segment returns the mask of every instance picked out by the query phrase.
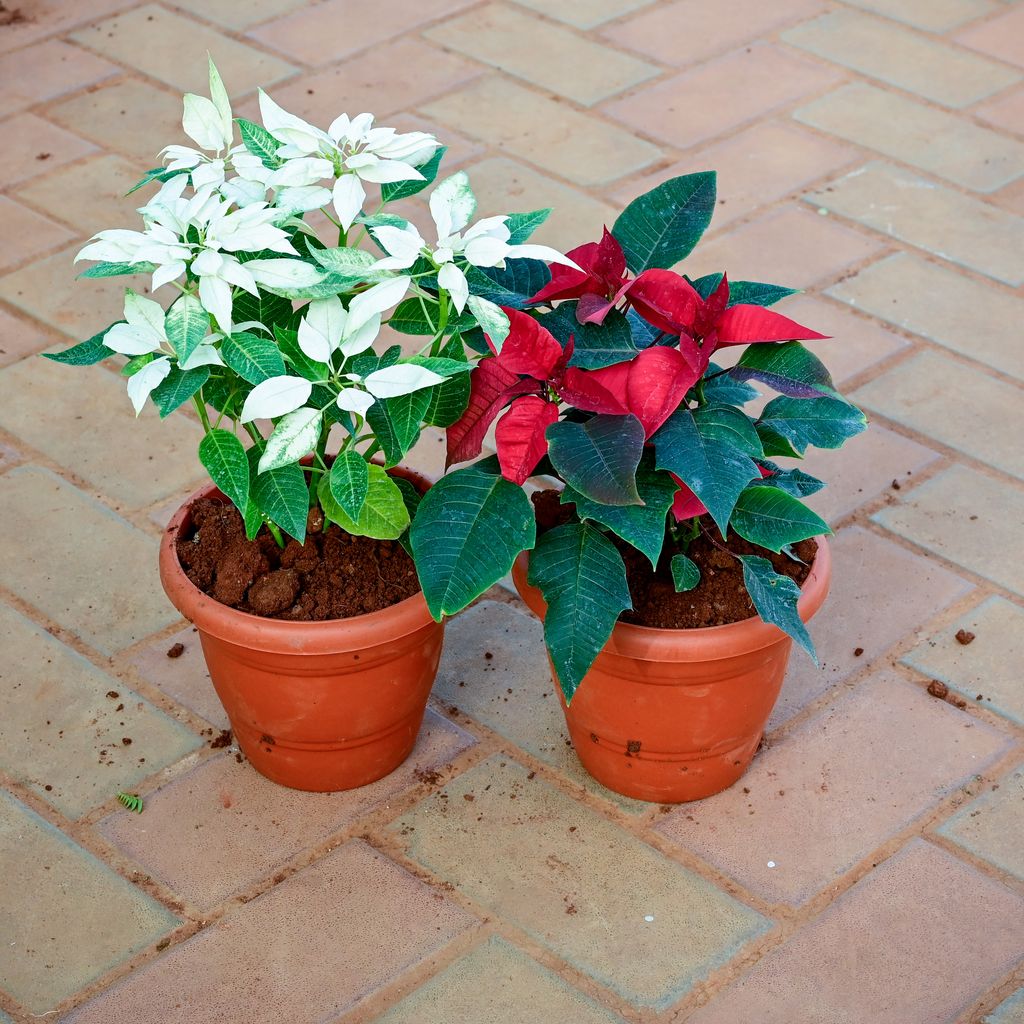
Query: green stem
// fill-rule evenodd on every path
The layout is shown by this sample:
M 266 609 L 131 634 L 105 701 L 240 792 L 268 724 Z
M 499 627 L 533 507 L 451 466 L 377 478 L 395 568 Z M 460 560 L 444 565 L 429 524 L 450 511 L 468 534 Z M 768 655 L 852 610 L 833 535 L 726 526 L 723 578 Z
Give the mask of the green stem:
M 438 298 L 439 304 L 439 319 L 434 340 L 431 346 L 431 356 L 436 355 L 443 340 L 444 331 L 448 321 L 449 311 L 449 302 L 448 295 L 444 290 L 439 290 Z
M 249 422 L 243 425 L 245 429 L 253 441 L 258 444 L 263 444 L 265 440 L 253 423 Z
M 320 435 L 316 445 L 314 454 L 316 459 L 322 466 L 326 466 L 324 458 L 330 428 L 329 424 L 324 424 L 321 428 Z M 317 474 L 310 472 L 309 495 L 309 503 L 310 507 L 314 507 L 318 503 L 317 484 L 318 486 Z
M 201 396 L 203 391 L 200 389 L 199 393 L 192 398 L 194 404 L 204 429 L 204 432 L 208 434 L 211 430 L 211 426 L 206 408 Z
M 281 532 L 278 526 L 272 522 L 269 518 L 264 516 L 264 523 L 274 539 L 278 547 L 283 549 L 285 546 L 285 541 Z

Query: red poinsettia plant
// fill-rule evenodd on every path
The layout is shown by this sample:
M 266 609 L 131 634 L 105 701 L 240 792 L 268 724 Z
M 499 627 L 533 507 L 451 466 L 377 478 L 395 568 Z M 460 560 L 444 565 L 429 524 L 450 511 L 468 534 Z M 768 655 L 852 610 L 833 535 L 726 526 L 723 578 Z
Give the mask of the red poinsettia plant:
M 531 550 L 529 579 L 546 598 L 545 640 L 568 701 L 631 601 L 623 553 L 626 545 L 648 557 L 653 571 L 669 571 L 678 592 L 700 587 L 700 569 L 685 552 L 702 531 L 726 552 L 733 536 L 771 552 L 796 556 L 793 544 L 831 531 L 800 499 L 823 487 L 822 481 L 772 460 L 802 457 L 809 445 L 834 449 L 865 427 L 865 416 L 838 394 L 824 365 L 801 343 L 826 337 L 769 308 L 794 289 L 747 281 L 730 282 L 724 272 L 693 279 L 672 268 L 691 251 L 710 221 L 715 202 L 715 175 L 706 172 L 672 179 L 631 203 L 604 237 L 567 253 L 575 267 L 520 261 L 515 272 L 494 280 L 494 294 L 510 320 L 506 338 L 484 337 L 465 413 L 448 428 L 448 465 L 477 459 L 493 424 L 496 455 L 449 473 L 429 492 L 419 509 L 411 540 L 428 604 L 437 617 L 458 611 L 506 573 L 520 551 Z M 737 553 L 748 594 L 761 617 L 785 630 L 813 654 L 813 647 L 796 609 L 799 587 L 763 556 Z M 521 487 L 534 474 L 560 480 L 562 511 L 558 524 L 538 536 L 532 509 Z M 743 408 L 759 395 L 752 380 L 779 393 L 756 416 Z M 746 347 L 732 366 L 717 365 L 713 357 L 734 346 Z

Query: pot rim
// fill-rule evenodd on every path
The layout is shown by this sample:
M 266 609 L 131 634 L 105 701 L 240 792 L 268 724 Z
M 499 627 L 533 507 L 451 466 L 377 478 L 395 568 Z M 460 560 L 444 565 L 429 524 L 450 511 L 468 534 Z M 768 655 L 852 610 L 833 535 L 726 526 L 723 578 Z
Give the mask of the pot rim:
M 277 653 L 332 654 L 348 651 L 359 651 L 411 633 L 435 622 L 429 612 L 422 590 L 387 608 L 346 618 L 311 621 L 282 620 L 264 617 L 229 607 L 203 592 L 188 578 L 177 556 L 176 541 L 191 524 L 191 506 L 200 498 L 219 497 L 230 504 L 230 500 L 211 482 L 199 488 L 186 499 L 172 517 L 162 535 L 159 552 L 160 579 L 169 600 L 182 615 L 202 631 L 225 641 L 250 648 Z M 421 475 L 403 467 L 394 467 L 412 482 L 429 486 L 429 482 Z
M 715 626 L 678 629 L 651 627 L 618 621 L 603 652 L 639 660 L 673 662 L 714 661 L 733 657 L 765 648 L 787 637 L 782 630 L 755 615 L 747 619 Z M 802 586 L 797 608 L 802 621 L 806 624 L 823 604 L 829 592 L 831 577 L 831 551 L 824 534 L 813 538 L 817 544 L 817 550 L 808 575 Z M 527 582 L 529 551 L 523 551 L 515 560 L 512 571 L 513 578 L 520 595 L 535 614 L 542 618 L 546 605 L 540 591 Z

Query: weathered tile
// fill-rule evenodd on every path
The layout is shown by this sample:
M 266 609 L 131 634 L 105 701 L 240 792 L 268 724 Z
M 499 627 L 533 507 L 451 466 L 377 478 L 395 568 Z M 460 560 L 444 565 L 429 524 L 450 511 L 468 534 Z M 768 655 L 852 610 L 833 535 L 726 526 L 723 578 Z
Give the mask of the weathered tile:
M 833 566 L 831 592 L 827 602 L 809 626 L 822 665 L 818 669 L 800 650 L 794 650 L 778 703 L 769 722 L 769 729 L 776 728 L 830 687 L 837 684 L 884 653 L 893 644 L 916 631 L 936 613 L 972 590 L 967 582 L 933 562 L 913 554 L 898 545 L 860 527 L 850 525 L 831 539 Z
M 1019 841 L 1024 825 L 1024 771 L 1018 770 L 1000 781 L 997 789 L 990 789 L 977 799 L 964 806 L 949 820 L 942 825 L 939 832 L 974 854 L 1024 881 L 1024 850 Z
M 1020 988 L 996 1007 L 992 1012 L 983 1018 L 982 1024 L 1024 1024 L 1024 988 Z
M 0 477 L 0 508 L 6 528 L 0 536 L 0 561 L 5 566 L 4 583 L 9 589 L 53 620 L 76 633 L 101 653 L 109 655 L 174 622 L 177 614 L 161 592 L 157 576 L 157 544 L 104 506 L 48 471 L 34 466 L 21 466 Z
M 388 118 L 389 124 L 401 132 L 416 131 L 425 131 L 434 134 L 447 149 L 441 169 L 441 178 L 456 168 L 478 157 L 484 152 L 485 146 L 480 140 L 471 139 L 447 126 L 442 127 L 419 113 L 402 113 Z
M 238 95 L 262 86 L 266 87 L 292 74 L 297 69 L 284 61 L 232 39 L 189 17 L 171 12 L 156 4 L 146 4 L 82 29 L 71 36 L 75 41 L 105 56 L 134 68 L 181 91 L 193 91 L 204 95 L 208 93 L 208 69 L 203 54 L 208 53 L 215 63 L 231 95 Z M 136 109 L 136 117 L 144 112 Z
M 979 126 L 964 118 L 859 81 L 845 86 L 798 109 L 793 115 L 798 121 L 866 147 L 976 191 L 992 192 L 1024 175 L 1024 143 Z
M 170 92 L 135 78 L 125 78 L 80 94 L 47 109 L 47 117 L 66 127 L 79 132 L 105 147 L 139 160 L 148 168 L 158 162 L 158 154 L 166 145 L 187 141 L 181 127 L 182 108 L 180 98 Z
M 0 722 L 0 763 L 8 774 L 22 782 L 67 817 L 75 819 L 120 791 L 130 791 L 139 780 L 187 755 L 201 743 L 194 734 L 9 607 L 0 604 L 0 622 L 5 640 L 6 663 L 0 669 L 0 685 L 9 711 Z
M 404 1000 L 375 1020 L 374 1024 L 423 1024 L 428 1021 L 498 1024 L 521 1024 L 525 1007 L 529 1007 L 530 1024 L 621 1024 L 622 1019 L 573 988 L 555 973 L 537 963 L 520 950 L 498 937 L 492 938 L 415 990 Z
M 739 785 L 706 800 L 680 808 L 659 822 L 658 831 L 701 856 L 770 902 L 801 904 L 833 883 L 880 845 L 988 765 L 1008 747 L 1010 739 L 886 671 L 862 681 L 854 691 L 760 754 Z M 836 829 L 839 821 L 856 821 L 856 828 Z
M 172 914 L 10 796 L 0 790 L 0 860 L 4 865 L 4 940 L 0 945 L 0 975 L 4 990 L 34 1014 L 41 1015 L 179 924 Z
M 778 949 L 761 958 L 740 980 L 691 1017 L 693 1024 L 736 1024 L 742 1020 L 763 1024 L 819 1024 L 823 1019 L 855 1024 L 906 1024 L 910 1021 L 950 1021 L 958 1018 L 986 989 L 1010 969 L 1024 951 L 1020 925 L 1024 899 L 940 849 L 916 839 L 870 874 Z
M 16 317 L 0 307 L 0 366 L 4 366 L 41 351 L 54 344 L 56 339 L 54 335 L 35 322 Z
M 146 797 L 146 810 L 152 814 L 145 821 L 127 811 L 114 813 L 99 826 L 105 836 L 171 889 L 197 907 L 207 909 L 261 879 L 301 850 L 316 846 L 363 815 L 417 783 L 417 775 L 443 767 L 475 741 L 464 731 L 428 710 L 416 747 L 408 760 L 393 773 L 376 783 L 351 791 L 328 794 L 297 792 L 270 782 L 229 753 L 205 763 Z M 194 856 L 182 859 L 176 837 L 186 833 Z
M 889 21 L 851 10 L 838 10 L 784 32 L 782 38 L 787 42 L 824 58 L 944 105 L 957 108 L 965 107 L 1019 81 L 1020 75 L 1005 67 L 935 39 L 931 39 Z
M 101 279 L 77 279 L 73 260 L 80 246 L 76 245 L 0 277 L 0 296 L 12 305 L 64 333 L 76 342 L 90 337 L 98 331 L 123 317 L 125 287 L 131 287 L 141 294 L 148 294 L 149 275 Z
M 118 67 L 88 52 L 57 39 L 53 39 L 9 54 L 0 59 L 0 114 L 6 115 L 104 79 L 118 72 Z
M 1024 491 L 964 466 L 955 465 L 904 496 L 900 503 L 881 510 L 872 517 L 876 522 L 928 550 L 983 576 L 1024 596 L 1024 564 L 1020 559 L 1008 558 L 1006 553 L 1017 551 L 1019 543 L 1019 524 L 1024 521 Z
M 927 261 L 916 255 L 902 252 L 892 255 L 831 286 L 826 294 L 904 329 L 921 335 L 967 357 L 978 360 L 1002 372 L 1024 380 L 1024 351 L 1015 342 L 1014 325 L 1024 321 L 1024 300 L 978 282 L 943 265 Z
M 643 168 L 660 158 L 660 150 L 635 135 L 524 88 L 498 75 L 493 75 L 423 107 L 427 114 L 488 142 L 511 157 L 521 157 L 582 185 L 601 185 Z M 494 117 L 495 110 L 502 110 L 502 117 Z
M 988 0 L 846 0 L 851 4 L 922 29 L 942 33 L 989 13 L 997 8 Z
M 681 267 L 686 273 L 695 277 L 707 273 L 726 271 L 731 279 L 764 281 L 800 288 L 834 277 L 850 265 L 864 261 L 880 249 L 881 243 L 831 219 L 795 204 L 770 211 L 723 235 L 716 236 L 698 246 Z
M 542 627 L 537 618 L 503 603 L 484 601 L 451 620 L 446 629 L 446 644 L 434 689 L 436 695 L 545 762 L 576 783 L 613 802 L 629 813 L 641 814 L 650 808 L 646 803 L 621 796 L 600 785 L 582 767 L 572 748 L 544 649 Z
M 548 0 L 515 0 L 522 5 L 535 10 L 545 15 L 584 29 L 588 29 L 649 5 L 654 0 L 562 0 L 556 5 L 552 6 Z
M 248 34 L 271 48 L 308 65 L 316 66 L 337 60 L 388 40 L 395 34 L 395 26 L 402 26 L 402 31 L 408 31 L 469 6 L 470 0 L 390 0 L 385 18 L 379 9 L 370 4 L 354 5 L 348 0 L 326 0 L 312 5 L 304 4 L 293 13 L 263 24 Z
M 1017 7 L 1000 16 L 977 25 L 970 26 L 957 34 L 956 40 L 964 45 L 1020 67 L 1024 67 L 1024 9 Z
M 600 239 L 603 226 L 611 227 L 618 215 L 615 208 L 514 161 L 503 157 L 492 157 L 467 168 L 481 212 L 491 213 L 552 208 L 552 214 L 530 239 L 566 251 L 586 242 Z
M 1024 478 L 1024 453 L 1017 442 L 1024 433 L 1024 395 L 1019 388 L 934 351 L 925 351 L 916 355 L 858 389 L 851 397 L 855 402 L 1007 473 Z M 950 401 L 950 388 L 955 388 L 956 401 Z
M 832 525 L 884 492 L 896 493 L 891 481 L 896 481 L 901 488 L 911 486 L 917 474 L 940 457 L 936 452 L 874 423 L 863 433 L 851 439 L 838 451 L 809 448 L 806 457 L 796 465 L 802 470 L 827 482 L 827 487 L 803 500 Z
M 134 653 L 129 662 L 145 681 L 157 687 L 168 696 L 198 714 L 219 729 L 229 728 L 229 722 L 211 681 L 197 631 L 194 626 L 187 626 L 172 636 L 156 641 Z M 180 643 L 184 650 L 174 658 L 169 657 L 167 652 Z
M 799 55 L 767 43 L 756 43 L 641 90 L 628 97 L 605 106 L 607 112 L 633 130 L 640 130 L 680 148 L 688 148 L 827 88 L 839 79 L 836 73 Z M 695 102 L 693 97 L 715 96 L 715 103 Z
M 0 126 L 6 143 L 0 151 L 0 180 L 7 186 L 32 178 L 59 165 L 68 163 L 95 151 L 95 147 L 81 138 L 31 113 L 22 113 L 5 120 Z
M 990 196 L 991 200 L 1010 212 L 1024 216 L 1024 178 Z
M 0 372 L 0 385 L 9 396 L 0 406 L 0 425 L 67 468 L 120 505 L 139 508 L 157 501 L 206 476 L 195 454 L 203 433 L 199 424 L 179 414 L 163 422 L 151 402 L 137 419 L 125 392 L 124 379 L 101 367 L 70 367 L 41 358 L 25 360 Z M 82 431 L 82 424 L 96 425 L 96 429 Z
M 384 123 L 391 124 L 389 115 L 410 110 L 426 101 L 471 81 L 482 73 L 481 68 L 457 55 L 442 51 L 413 36 L 407 36 L 389 43 L 372 48 L 362 55 L 291 81 L 268 91 L 284 109 L 325 128 L 344 110 L 354 116 L 361 111 L 370 110 Z
M 676 2 L 657 6 L 601 33 L 616 45 L 624 45 L 668 65 L 685 66 L 754 40 L 770 36 L 781 27 L 818 13 L 822 8 L 821 0 L 798 0 L 785 4 L 767 4 L 754 0 L 738 0 L 725 4 L 711 0 L 676 0 Z
M 1024 658 L 1024 610 L 996 595 L 951 624 L 924 640 L 901 660 L 923 674 L 942 680 L 972 702 L 981 694 L 983 705 L 1024 726 L 1024 682 L 1018 670 Z M 955 639 L 961 629 L 974 634 L 975 639 L 965 646 Z
M 244 3 L 240 3 L 236 0 L 176 0 L 175 6 L 188 10 L 202 17 L 235 30 L 244 30 L 270 19 L 292 13 L 305 5 L 308 0 L 248 0 Z
M 692 872 L 671 861 L 614 824 L 504 758 L 495 756 L 461 775 L 389 827 L 405 836 L 412 857 L 455 885 L 487 909 L 510 922 L 634 1004 L 664 1009 L 769 926 L 766 920 Z
M 126 194 L 143 175 L 145 168 L 113 154 L 105 154 L 75 164 L 69 167 L 30 181 L 17 190 L 18 196 L 78 229 L 84 239 L 106 228 L 122 227 L 142 229 L 142 221 L 136 210 L 147 201 L 155 187 L 130 195 Z
M 0 256 L 0 271 L 35 258 L 46 251 L 67 244 L 73 237 L 72 233 L 64 227 L 4 196 L 0 196 L 0 234 L 6 241 Z
M 469 915 L 362 842 L 349 842 L 258 898 L 237 909 L 159 959 L 138 970 L 66 1017 L 67 1024 L 162 1024 L 176 1017 L 182 1004 L 188 1007 L 189 1024 L 266 1020 L 331 1021 L 412 966 L 437 954 L 450 940 L 474 924 Z M 316 954 L 308 955 L 314 941 Z
M 678 163 L 655 173 L 617 187 L 612 194 L 622 206 L 669 178 L 699 170 L 717 169 L 717 192 L 718 200 L 711 227 L 713 232 L 737 219 L 792 193 L 797 193 L 816 180 L 852 163 L 858 156 L 858 150 L 809 131 L 787 121 L 765 121 L 756 124 L 727 139 L 699 150 Z
M 995 98 L 972 108 L 971 113 L 994 125 L 1005 132 L 1024 134 L 1024 86 L 1006 92 Z
M 806 196 L 808 202 L 847 217 L 875 230 L 1012 285 L 1024 284 L 1024 218 L 1008 213 L 982 201 L 919 177 L 901 168 L 875 161 Z
M 455 50 L 539 87 L 589 106 L 660 74 L 658 68 L 623 52 L 597 43 L 574 32 L 549 23 L 544 23 L 519 8 L 490 4 L 446 21 L 426 32 L 426 36 L 440 46 Z

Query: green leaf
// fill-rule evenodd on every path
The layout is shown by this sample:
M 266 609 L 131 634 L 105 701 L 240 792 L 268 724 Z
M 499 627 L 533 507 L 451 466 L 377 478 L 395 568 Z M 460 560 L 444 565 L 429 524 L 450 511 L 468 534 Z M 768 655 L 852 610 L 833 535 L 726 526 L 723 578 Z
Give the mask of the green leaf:
M 332 464 L 328 477 L 330 492 L 335 501 L 350 519 L 358 519 L 368 492 L 369 476 L 366 460 L 357 452 L 349 449 L 339 453 Z
M 547 430 L 549 456 L 554 467 L 565 482 L 576 491 L 596 502 L 606 505 L 638 505 L 642 502 L 637 490 L 636 473 L 643 450 L 645 437 L 642 423 L 634 416 L 597 415 L 583 423 L 565 420 L 551 424 Z
M 827 369 L 822 362 L 798 341 L 752 344 L 746 348 L 736 366 L 729 371 L 732 379 L 744 381 L 754 379 L 767 384 L 775 390 L 790 397 L 806 399 L 835 394 L 834 385 Z
M 365 499 L 357 517 L 351 517 L 335 499 L 330 487 L 329 476 L 324 475 L 317 490 L 321 504 L 328 518 L 353 536 L 366 536 L 378 539 L 396 540 L 400 538 L 409 525 L 410 519 L 401 490 L 393 479 L 379 465 L 367 464 L 368 482 Z
M 178 170 L 173 170 L 163 167 L 159 167 L 148 170 L 142 178 L 132 186 L 125 195 L 128 196 L 152 182 L 164 182 L 178 175 L 186 172 Z
M 760 475 L 753 458 L 763 455 L 760 440 L 752 422 L 743 412 L 728 406 L 706 406 L 696 410 L 681 408 L 671 416 L 653 437 L 657 468 L 668 470 L 680 477 L 704 504 L 724 535 L 738 497 L 749 482 Z
M 259 158 L 268 169 L 277 169 L 282 161 L 275 154 L 282 144 L 260 125 L 243 118 L 236 118 L 243 143 L 248 151 Z
M 540 589 L 548 606 L 544 622 L 545 641 L 565 699 L 569 702 L 598 654 L 607 642 L 621 612 L 632 607 L 623 560 L 617 549 L 600 530 L 587 523 L 567 523 L 542 535 L 530 555 L 529 582 Z
M 712 376 L 724 369 L 713 362 L 708 366 L 703 383 L 703 393 L 706 402 L 710 404 L 741 406 L 759 397 L 759 392 L 749 384 L 734 379 L 727 373 L 723 373 L 719 376 Z
M 423 414 L 423 424 L 441 427 L 448 427 L 458 421 L 467 408 L 471 389 L 471 382 L 469 374 L 460 374 L 428 390 L 430 402 Z
M 80 278 L 102 278 L 150 273 L 157 268 L 155 264 L 143 262 L 137 263 L 101 262 L 76 275 Z
M 710 223 L 716 200 L 716 174 L 712 171 L 684 175 L 668 180 L 631 202 L 619 216 L 612 229 L 612 233 L 623 249 L 629 269 L 636 273 L 652 267 L 669 268 L 687 256 L 695 246 Z
M 405 360 L 405 362 L 420 366 L 446 378 L 461 374 L 469 374 L 474 368 L 473 364 L 463 358 L 450 358 L 443 355 L 432 356 L 414 355 Z
M 671 560 L 670 567 L 676 592 L 683 592 L 692 590 L 698 586 L 701 578 L 700 569 L 694 561 L 684 554 L 675 554 Z
M 776 625 L 800 644 L 812 657 L 816 665 L 819 664 L 813 643 L 799 615 L 797 607 L 801 589 L 790 577 L 776 573 L 770 561 L 760 556 L 738 556 L 743 566 L 744 583 L 757 612 L 764 621 Z
M 441 161 L 447 151 L 447 147 L 439 146 L 429 161 L 417 168 L 423 176 L 423 180 L 415 180 L 384 183 L 381 187 L 381 197 L 383 203 L 388 203 L 415 195 L 430 185 L 436 178 Z
M 867 426 L 867 418 L 860 409 L 840 397 L 823 397 L 812 399 L 799 399 L 779 397 L 766 404 L 758 424 L 758 430 L 767 429 L 793 448 L 800 457 L 809 445 L 820 448 L 837 449 L 848 439 L 864 431 Z
M 322 414 L 320 409 L 304 407 L 286 414 L 279 419 L 267 443 L 259 464 L 259 472 L 264 473 L 285 465 L 296 463 L 314 450 L 320 437 L 322 426 Z
M 526 241 L 540 225 L 544 223 L 552 212 L 551 208 L 535 210 L 527 213 L 514 213 L 507 216 L 506 225 L 510 233 L 509 244 L 520 244 Z
M 428 606 L 435 620 L 460 611 L 510 571 L 514 559 L 520 552 L 533 546 L 536 534 L 533 506 L 522 489 L 501 477 L 474 465 L 443 476 L 424 496 L 411 529 L 410 539 L 419 576 Z
M 249 390 L 245 383 L 232 372 L 217 374 L 215 369 L 213 374 L 203 389 L 203 399 L 210 406 L 230 419 L 237 420 L 240 414 L 245 395 Z
M 330 369 L 326 364 L 310 359 L 302 350 L 298 343 L 296 330 L 275 327 L 275 336 L 280 351 L 288 363 L 297 374 L 313 382 L 323 381 L 327 379 L 330 373 Z
M 371 280 L 379 280 L 392 276 L 390 271 L 371 271 L 370 269 L 376 261 L 372 253 L 362 249 L 349 247 L 317 249 L 310 250 L 313 257 L 330 275 L 332 279 L 345 282 L 349 285 Z M 345 290 L 344 286 L 337 291 Z
M 634 342 L 629 322 L 623 314 L 616 310 L 611 310 L 602 325 L 592 324 L 580 324 L 576 318 L 577 301 L 567 301 L 559 304 L 554 311 L 541 317 L 540 322 L 559 342 L 563 347 L 567 345 L 570 337 L 574 337 L 574 350 L 568 365 L 593 370 L 632 359 L 639 351 Z
M 743 304 L 756 305 L 766 307 L 771 306 L 787 296 L 798 294 L 801 290 L 772 284 L 747 281 L 730 281 L 728 306 Z
M 722 272 L 710 274 L 692 280 L 687 278 L 695 289 L 703 299 L 707 299 L 717 288 L 720 284 L 724 276 Z
M 279 347 L 270 339 L 248 332 L 241 332 L 224 337 L 221 342 L 220 351 L 226 365 L 251 385 L 256 385 L 272 377 L 284 375 L 287 371 Z
M 170 374 L 152 391 L 151 396 L 159 411 L 160 417 L 164 418 L 193 397 L 209 379 L 211 371 L 209 366 L 204 366 L 188 371 L 183 371 L 173 365 Z
M 507 261 L 505 268 L 481 268 L 473 266 L 466 267 L 466 277 L 472 294 L 500 306 L 522 309 L 529 305 L 529 300 L 550 281 L 551 275 L 546 263 L 537 260 L 516 258 Z
M 249 465 L 245 450 L 240 440 L 230 431 L 222 429 L 213 429 L 202 438 L 199 445 L 199 458 L 214 484 L 230 499 L 241 514 L 245 515 L 248 502 L 250 483 Z
M 414 519 L 423 497 L 423 495 L 411 481 L 402 476 L 394 475 L 390 478 L 397 484 L 403 495 L 403 500 L 410 515 L 410 519 Z M 410 545 L 406 545 L 407 549 L 412 554 Z
M 766 457 L 787 457 L 803 459 L 803 452 L 795 449 L 790 441 L 767 424 L 759 421 L 755 425 L 758 434 Z
M 179 362 L 185 362 L 203 341 L 210 329 L 210 317 L 197 296 L 190 294 L 182 294 L 171 306 L 165 315 L 165 328 L 167 336 L 175 351 Z
M 291 301 L 280 296 L 260 291 L 259 296 L 254 296 L 247 292 L 240 292 L 235 298 L 233 304 L 233 318 L 237 324 L 252 321 L 258 322 L 269 328 L 286 325 L 291 321 L 294 312 Z
M 366 419 L 380 444 L 389 468 L 400 462 L 419 437 L 424 415 L 431 403 L 431 396 L 428 390 L 424 389 L 412 393 L 374 402 L 367 412 Z
M 832 533 L 828 524 L 799 500 L 781 489 L 758 483 L 746 488 L 737 501 L 730 523 L 735 532 L 752 543 L 775 552 L 780 552 L 782 548 L 808 538 Z
M 62 364 L 74 366 L 82 366 L 93 365 L 116 354 L 112 350 L 103 344 L 103 339 L 111 327 L 108 327 L 86 340 L 58 353 L 42 353 L 43 357 Z
M 669 475 L 641 465 L 636 474 L 637 489 L 643 505 L 615 506 L 598 503 L 567 487 L 562 496 L 562 503 L 574 503 L 580 520 L 591 520 L 604 526 L 648 557 L 652 565 L 656 569 L 664 542 L 667 514 L 672 504 L 677 487 Z
M 762 465 L 771 470 L 773 475 L 763 480 L 763 485 L 777 487 L 797 497 L 805 497 L 818 492 L 826 485 L 819 479 L 796 468 L 785 469 L 771 462 L 763 461 Z
M 130 358 L 122 367 L 120 372 L 123 377 L 131 377 L 146 365 L 156 359 L 155 353 L 146 353 Z
M 263 449 L 263 445 L 250 448 L 247 455 L 250 460 L 251 496 L 258 509 L 300 543 L 304 543 L 309 509 L 309 494 L 304 473 L 298 464 L 285 465 L 261 474 L 257 472 L 258 461 Z

